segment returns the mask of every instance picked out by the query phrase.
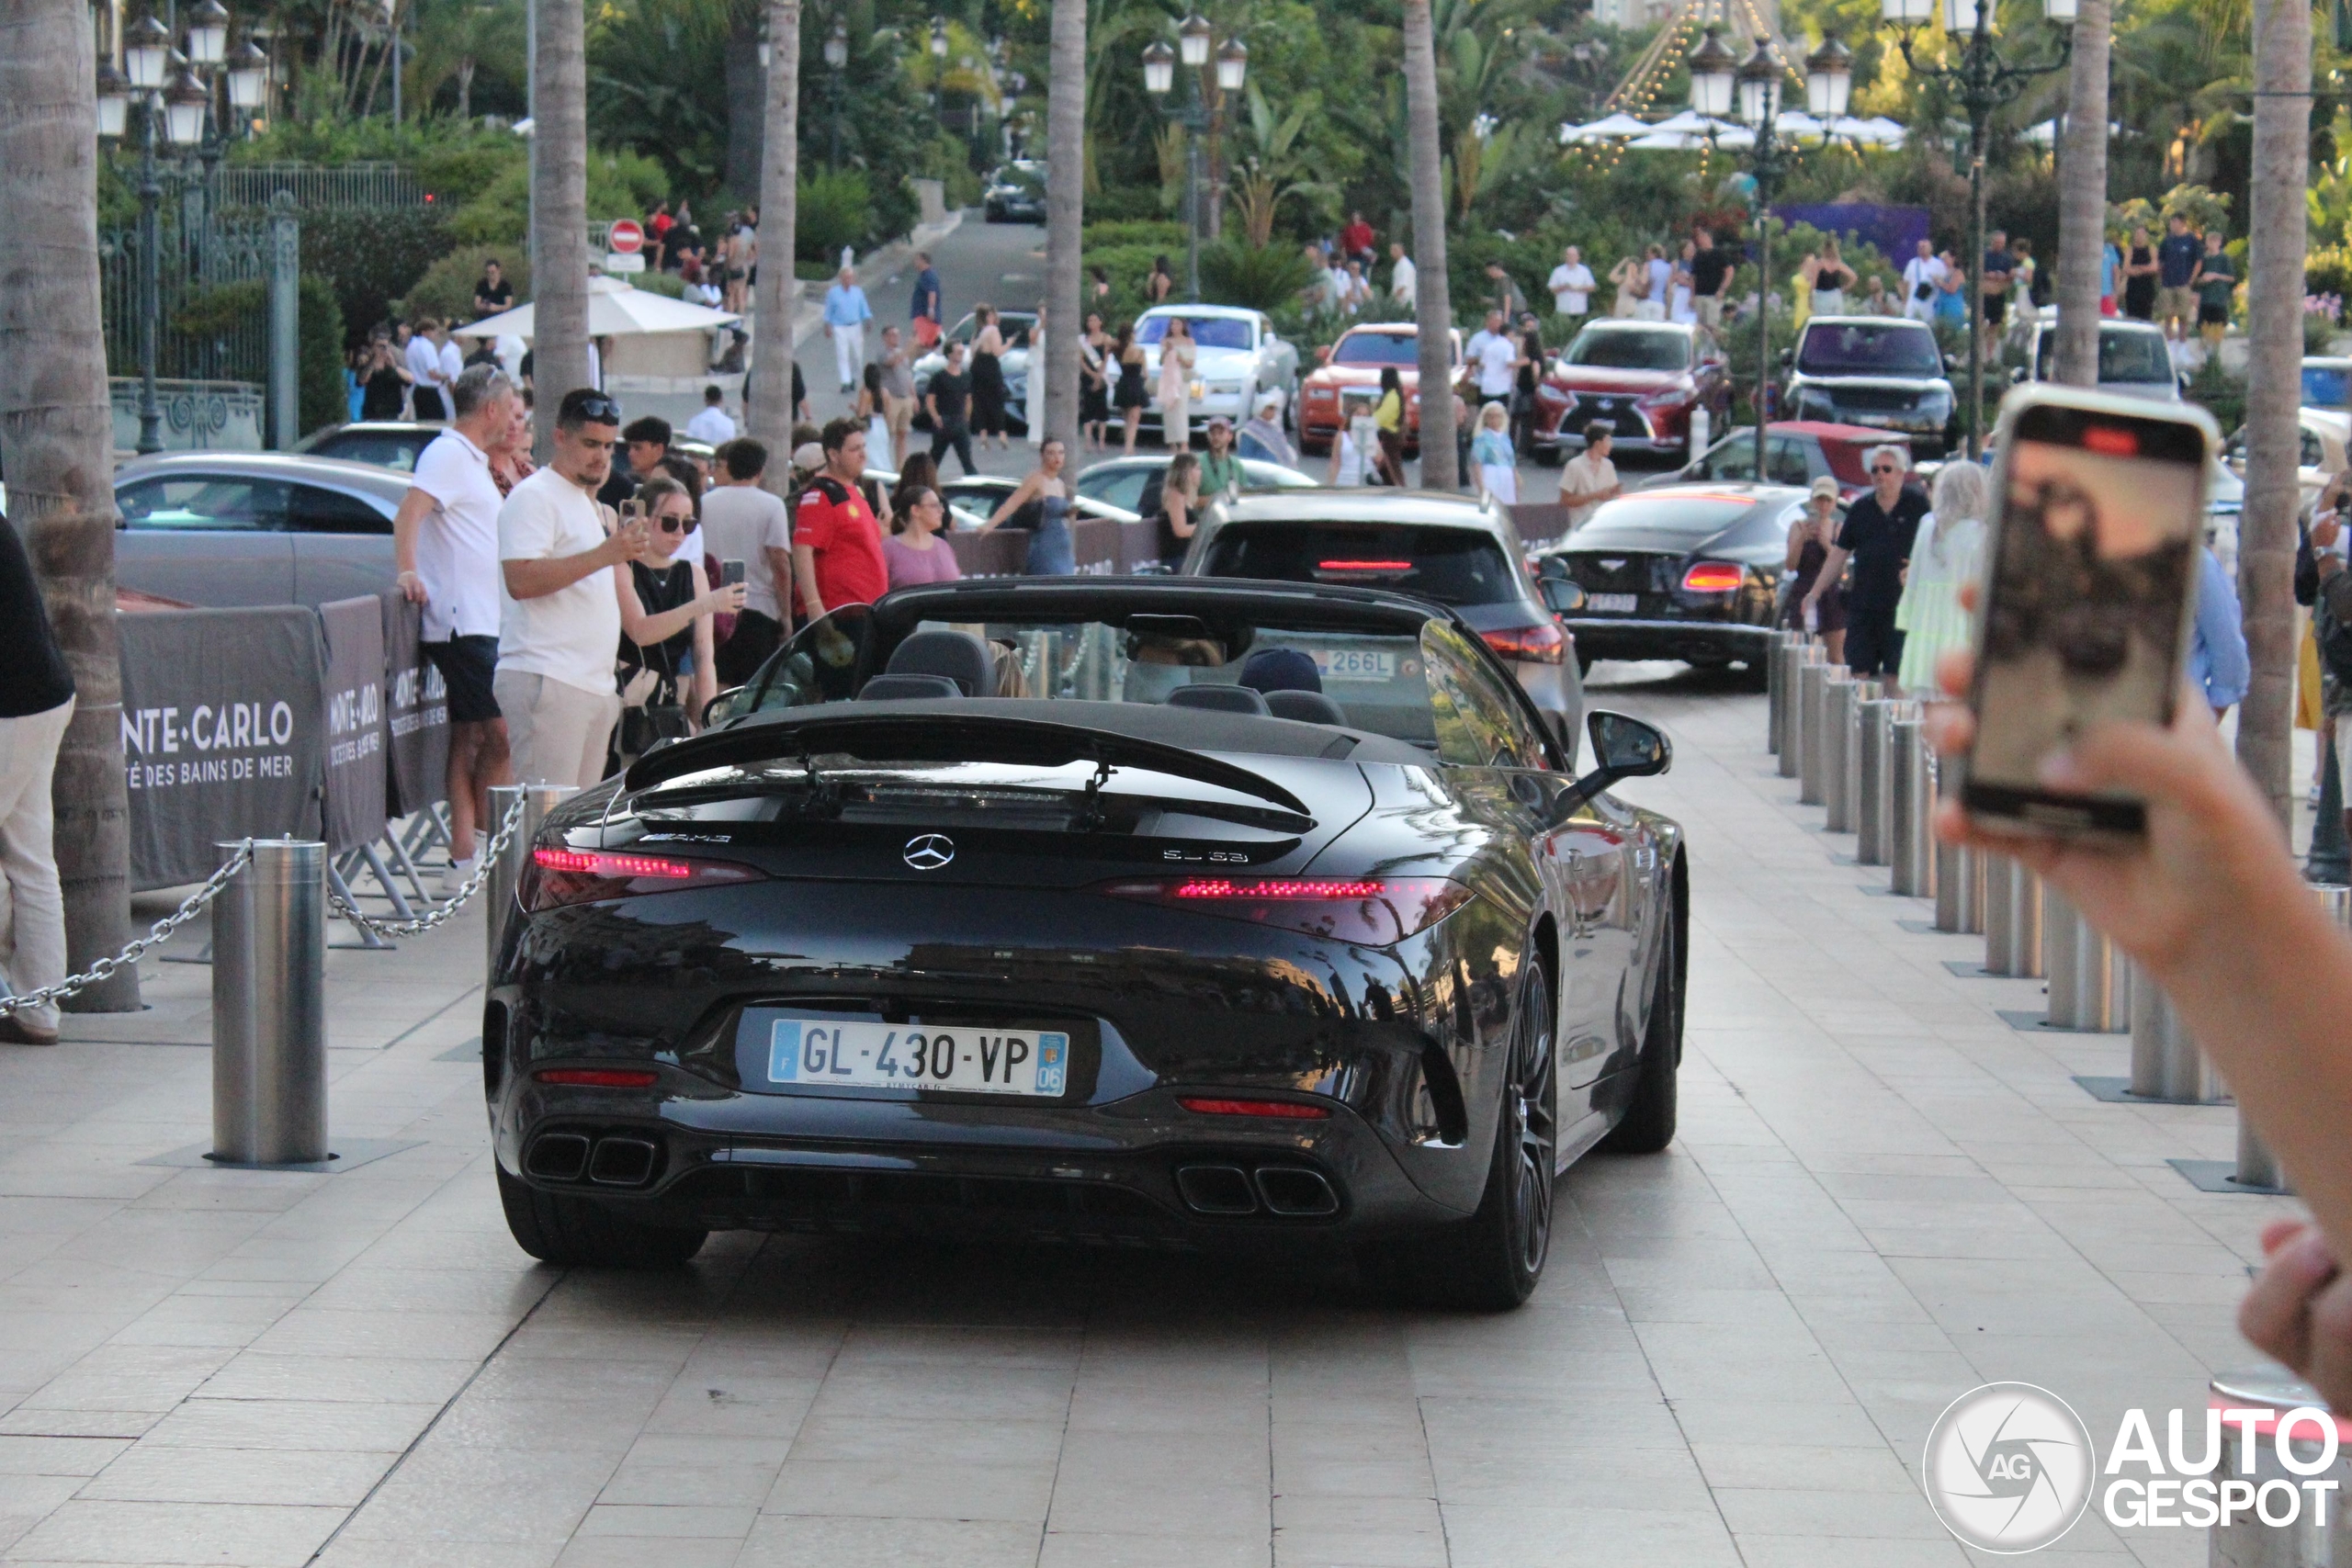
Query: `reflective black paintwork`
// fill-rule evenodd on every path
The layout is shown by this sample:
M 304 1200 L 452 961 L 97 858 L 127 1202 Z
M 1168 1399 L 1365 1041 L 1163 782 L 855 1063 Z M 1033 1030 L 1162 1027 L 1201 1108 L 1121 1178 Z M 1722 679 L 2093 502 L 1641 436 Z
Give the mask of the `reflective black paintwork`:
M 1535 552 L 1538 582 L 1585 659 L 1680 659 L 1703 666 L 1742 660 L 1754 670 L 1768 648 L 1791 523 L 1803 508 L 1806 492 L 1795 487 L 1752 483 L 1690 483 L 1645 490 L 1605 505 L 1564 541 Z M 1736 570 L 1736 590 L 1695 592 L 1689 586 L 1691 570 L 1704 563 Z

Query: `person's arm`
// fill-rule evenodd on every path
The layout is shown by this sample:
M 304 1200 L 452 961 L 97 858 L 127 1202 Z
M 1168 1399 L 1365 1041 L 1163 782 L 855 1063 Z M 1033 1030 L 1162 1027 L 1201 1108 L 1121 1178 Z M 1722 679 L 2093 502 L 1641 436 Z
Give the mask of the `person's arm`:
M 924 411 L 936 429 L 940 423 L 935 400 L 935 394 L 927 383 L 922 400 Z
M 516 600 L 528 600 L 553 594 L 606 568 L 620 565 L 643 554 L 649 536 L 641 520 L 630 520 L 593 548 L 568 557 L 502 559 L 501 568 L 508 593 Z
M 1802 518 L 1791 525 L 1788 536 L 1784 562 L 1786 568 L 1792 570 L 1798 568 L 1802 557 L 1804 545 L 1812 526 L 1810 518 Z
M 701 715 L 717 694 L 718 687 L 715 662 L 715 636 L 713 620 L 707 616 L 695 620 L 694 634 L 694 670 L 692 677 L 692 697 L 687 715 L 689 729 L 699 730 Z
M 616 572 L 614 576 L 625 635 L 641 648 L 650 648 L 665 640 L 691 624 L 704 622 L 714 613 L 733 613 L 741 609 L 745 593 L 741 583 L 705 588 L 684 604 L 659 613 L 647 613 L 635 589 L 633 573 L 627 576 Z M 702 574 L 697 567 L 695 574 L 698 584 Z
M 985 534 L 992 531 L 1038 493 L 1041 487 L 1038 476 L 1034 472 L 1023 480 L 1012 493 L 994 512 L 979 532 Z
M 828 613 L 819 591 L 814 550 L 812 547 L 796 542 L 792 548 L 795 574 L 805 613 L 811 621 Z
M 765 570 L 770 576 L 775 597 L 785 623 L 789 625 L 795 571 L 793 553 L 789 547 L 770 545 L 762 547 L 762 555 Z
M 2200 551 L 2201 570 L 2195 630 L 2208 651 L 2207 697 L 2218 719 L 2228 710 L 2245 700 L 2250 682 L 2250 660 L 2233 586 L 2216 558 L 2209 551 Z
M 422 604 L 427 602 L 426 590 L 416 571 L 416 539 L 423 520 L 438 503 L 435 498 L 413 483 L 404 496 L 394 518 L 396 583 L 409 603 Z
M 1331 445 L 1327 474 L 1324 483 L 1328 487 L 1336 487 L 1339 479 L 1342 446 L 1348 439 L 1346 433 L 1342 431 L 1335 433 Z
M 1840 580 L 1850 553 L 1845 546 L 1833 543 L 1827 547 L 1824 562 L 1804 602 L 1806 606 L 1815 605 L 1829 588 L 1836 585 Z
M 1163 506 L 1169 513 L 1170 531 L 1175 537 L 1188 540 L 1195 535 L 1197 525 L 1191 516 L 1190 502 L 1180 492 L 1163 494 Z

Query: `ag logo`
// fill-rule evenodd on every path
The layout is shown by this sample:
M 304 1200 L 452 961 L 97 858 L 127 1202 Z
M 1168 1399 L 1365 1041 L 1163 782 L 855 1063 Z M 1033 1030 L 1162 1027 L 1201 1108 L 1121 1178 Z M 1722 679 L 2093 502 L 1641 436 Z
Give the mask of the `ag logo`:
M 2064 1400 L 2034 1385 L 2017 1382 L 1983 1385 L 1952 1403 L 1939 1416 L 1927 1439 L 1923 1471 L 1927 1494 L 1940 1520 L 1961 1541 L 1988 1552 L 2011 1554 L 2041 1550 L 2063 1537 L 2081 1517 L 2090 1499 L 2096 1458 L 2087 1429 Z
M 911 867 L 920 871 L 936 870 L 944 867 L 955 859 L 956 848 L 952 840 L 945 835 L 934 833 L 920 836 L 908 841 L 902 852 L 902 859 Z

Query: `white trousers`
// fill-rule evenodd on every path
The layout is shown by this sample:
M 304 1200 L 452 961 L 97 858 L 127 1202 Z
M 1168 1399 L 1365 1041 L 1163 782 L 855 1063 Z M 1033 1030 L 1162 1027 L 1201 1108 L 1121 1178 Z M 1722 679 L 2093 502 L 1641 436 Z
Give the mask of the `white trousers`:
M 52 778 L 56 756 L 75 705 L 73 698 L 56 707 L 26 716 L 0 718 L 0 965 L 13 992 L 29 992 L 62 981 L 66 976 L 66 949 L 62 893 L 53 852 Z M 15 1015 L 30 1029 L 55 1031 L 60 1010 L 54 1002 L 23 1010 Z
M 829 329 L 832 335 L 836 356 L 839 386 L 854 390 L 862 379 L 865 362 L 864 328 L 860 325 L 832 325 Z
M 622 708 L 618 693 L 592 691 L 537 674 L 500 670 L 493 678 L 493 692 L 505 720 L 514 780 L 519 784 L 546 784 L 586 788 L 604 779 L 608 742 Z

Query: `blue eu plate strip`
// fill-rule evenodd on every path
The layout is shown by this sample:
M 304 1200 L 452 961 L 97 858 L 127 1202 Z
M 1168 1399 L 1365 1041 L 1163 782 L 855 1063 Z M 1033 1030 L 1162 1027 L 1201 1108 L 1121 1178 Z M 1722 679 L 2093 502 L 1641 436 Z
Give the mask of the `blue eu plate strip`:
M 799 1021 L 779 1020 L 773 1023 L 769 1056 L 768 1076 L 771 1082 L 797 1082 L 801 1043 Z

